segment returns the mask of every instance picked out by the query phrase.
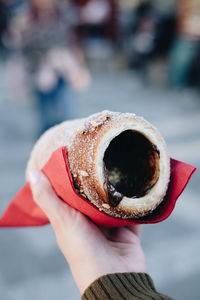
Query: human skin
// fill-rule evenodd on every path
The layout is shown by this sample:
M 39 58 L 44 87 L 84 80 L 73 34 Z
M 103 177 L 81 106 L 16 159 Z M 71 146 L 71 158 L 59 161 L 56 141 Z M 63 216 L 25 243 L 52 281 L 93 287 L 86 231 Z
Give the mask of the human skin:
M 101 276 L 112 273 L 133 272 L 145 272 L 146 270 L 144 253 L 143 252 L 140 241 L 141 225 L 135 225 L 127 227 L 113 228 L 106 228 L 95 224 L 85 216 L 68 205 L 57 196 L 48 180 L 43 173 L 33 170 L 29 175 L 33 196 L 35 201 L 45 213 L 54 229 L 58 245 L 69 265 L 78 289 L 82 295 L 86 288 L 94 281 Z

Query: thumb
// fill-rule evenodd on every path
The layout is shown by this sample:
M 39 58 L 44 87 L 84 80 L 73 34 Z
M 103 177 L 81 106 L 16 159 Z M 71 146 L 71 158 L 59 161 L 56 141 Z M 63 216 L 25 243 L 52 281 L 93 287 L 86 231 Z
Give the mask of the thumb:
M 37 170 L 32 170 L 29 174 L 29 178 L 32 192 L 34 200 L 43 211 L 46 215 L 54 228 L 55 230 L 57 226 L 57 225 L 61 225 L 62 223 L 66 222 L 67 219 L 70 219 L 70 216 L 74 214 L 73 213 L 74 209 L 72 208 L 67 204 L 62 201 L 56 194 L 46 176 L 41 172 Z

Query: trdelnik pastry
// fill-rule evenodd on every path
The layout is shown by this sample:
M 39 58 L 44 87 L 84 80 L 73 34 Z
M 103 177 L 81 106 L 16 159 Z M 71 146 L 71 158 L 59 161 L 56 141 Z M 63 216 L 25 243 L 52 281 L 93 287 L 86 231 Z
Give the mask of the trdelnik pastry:
M 27 179 L 30 170 L 42 168 L 56 149 L 62 146 L 66 146 L 71 174 L 77 192 L 94 204 L 98 209 L 113 217 L 127 219 L 139 218 L 152 212 L 162 201 L 167 191 L 170 174 L 170 162 L 165 142 L 159 133 L 156 128 L 142 118 L 130 113 L 124 113 L 105 111 L 92 115 L 87 118 L 68 121 L 62 123 L 50 129 L 43 134 L 36 144 L 32 152 L 27 168 Z

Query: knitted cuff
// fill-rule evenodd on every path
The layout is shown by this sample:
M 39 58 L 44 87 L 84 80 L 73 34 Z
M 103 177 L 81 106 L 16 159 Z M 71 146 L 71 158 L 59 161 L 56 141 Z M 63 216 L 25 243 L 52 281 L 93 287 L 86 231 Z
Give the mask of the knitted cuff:
M 172 300 L 172 298 L 161 294 L 157 292 L 154 286 L 153 282 L 151 278 L 148 274 L 144 273 L 116 273 L 114 274 L 108 274 L 101 277 L 95 281 L 87 288 L 82 297 L 82 300 L 141 300 Z

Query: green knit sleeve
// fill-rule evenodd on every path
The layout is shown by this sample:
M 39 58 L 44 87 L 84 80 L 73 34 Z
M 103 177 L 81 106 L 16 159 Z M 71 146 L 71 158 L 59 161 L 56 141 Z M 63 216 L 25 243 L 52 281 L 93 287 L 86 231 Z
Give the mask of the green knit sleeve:
M 173 299 L 160 293 L 155 290 L 154 284 L 151 278 L 148 274 L 144 273 L 116 273 L 114 274 L 108 274 L 101 277 L 92 283 L 85 291 L 82 297 L 82 300 L 171 300 Z

